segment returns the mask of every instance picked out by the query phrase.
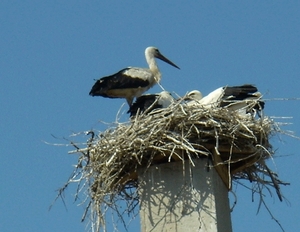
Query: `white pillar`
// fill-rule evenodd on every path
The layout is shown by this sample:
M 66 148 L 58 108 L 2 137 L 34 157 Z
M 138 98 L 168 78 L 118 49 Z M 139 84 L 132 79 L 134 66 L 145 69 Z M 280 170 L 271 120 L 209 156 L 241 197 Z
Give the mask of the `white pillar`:
M 181 161 L 150 166 L 147 170 L 138 170 L 140 205 L 140 213 L 142 232 L 168 232 L 186 232 L 190 231 L 213 232 L 232 232 L 227 186 L 226 187 L 214 168 L 207 170 L 207 159 L 195 159 L 195 168 L 186 160 L 184 165 Z

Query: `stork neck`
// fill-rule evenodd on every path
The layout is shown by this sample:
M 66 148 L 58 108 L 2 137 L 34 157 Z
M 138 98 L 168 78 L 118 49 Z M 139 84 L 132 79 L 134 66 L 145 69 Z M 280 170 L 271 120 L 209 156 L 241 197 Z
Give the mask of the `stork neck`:
M 157 82 L 159 82 L 161 78 L 161 74 L 155 59 L 154 57 L 145 57 L 147 58 L 147 62 L 151 71 L 154 75 Z

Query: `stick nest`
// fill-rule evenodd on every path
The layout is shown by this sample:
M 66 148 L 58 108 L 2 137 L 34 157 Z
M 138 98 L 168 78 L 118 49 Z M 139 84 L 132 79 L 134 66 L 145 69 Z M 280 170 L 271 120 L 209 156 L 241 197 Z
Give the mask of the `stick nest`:
M 269 169 L 265 161 L 273 156 L 272 146 L 269 141 L 270 137 L 278 132 L 278 125 L 270 118 L 262 115 L 259 117 L 252 114 L 243 114 L 239 111 L 234 111 L 218 107 L 209 109 L 196 106 L 189 106 L 183 102 L 177 102 L 164 109 L 138 115 L 129 122 L 116 124 L 105 131 L 98 134 L 92 131 L 88 133 L 92 135 L 83 148 L 73 143 L 77 150 L 69 152 L 80 154 L 79 161 L 75 171 L 69 182 L 74 182 L 74 178 L 82 185 L 78 187 L 78 194 L 82 189 L 86 190 L 88 204 L 82 220 L 89 212 L 94 223 L 93 227 L 98 229 L 105 226 L 105 210 L 110 207 L 120 213 L 115 199 L 127 200 L 127 212 L 131 212 L 138 201 L 136 189 L 138 188 L 137 169 L 146 169 L 149 165 L 184 160 L 189 160 L 193 165 L 193 160 L 199 158 L 206 158 L 212 161 L 210 167 L 216 168 L 229 190 L 233 181 L 245 179 L 265 187 L 273 187 L 282 201 L 282 197 L 279 188 L 279 184 L 286 184 L 279 180 L 276 174 Z M 254 105 L 258 102 L 248 103 L 247 112 L 252 112 Z M 254 191 L 259 192 L 256 187 Z

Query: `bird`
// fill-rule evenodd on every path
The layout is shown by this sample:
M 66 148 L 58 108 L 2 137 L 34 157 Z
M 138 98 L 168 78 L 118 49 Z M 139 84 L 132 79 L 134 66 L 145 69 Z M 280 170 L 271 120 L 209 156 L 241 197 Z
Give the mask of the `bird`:
M 180 100 L 183 99 L 189 103 L 192 103 L 198 104 L 199 103 L 199 99 L 200 101 L 203 97 L 202 93 L 198 90 L 194 90 L 189 92 L 182 98 L 178 100 Z M 188 104 L 190 105 L 192 104 Z
M 142 94 L 161 80 L 161 74 L 157 65 L 155 58 L 157 58 L 171 65 L 176 68 L 180 69 L 180 68 L 160 53 L 157 47 L 147 47 L 145 50 L 145 55 L 149 68 L 131 67 L 127 67 L 112 75 L 104 77 L 96 81 L 89 93 L 89 95 L 94 96 L 101 96 L 107 98 L 125 98 L 129 106 L 131 106 L 134 98 L 141 96 Z
M 185 100 L 188 100 L 187 104 L 188 106 L 195 105 L 200 105 L 206 108 L 221 107 L 227 108 L 231 110 L 236 110 L 244 108 L 248 106 L 250 101 L 252 102 L 255 101 L 255 104 L 253 105 L 253 109 L 260 110 L 264 109 L 264 102 L 259 100 L 262 96 L 255 86 L 248 84 L 238 86 L 228 86 L 220 87 L 208 94 L 207 96 L 203 97 L 202 93 L 198 90 L 194 90 L 190 92 L 186 95 Z
M 174 99 L 170 93 L 166 91 L 162 91 L 162 92 L 154 94 L 146 94 L 139 97 L 136 100 L 130 107 L 130 108 L 127 113 L 130 113 L 130 117 L 137 116 L 135 115 L 140 114 L 144 112 L 150 112 L 156 109 L 166 108 L 171 105 L 174 101 Z

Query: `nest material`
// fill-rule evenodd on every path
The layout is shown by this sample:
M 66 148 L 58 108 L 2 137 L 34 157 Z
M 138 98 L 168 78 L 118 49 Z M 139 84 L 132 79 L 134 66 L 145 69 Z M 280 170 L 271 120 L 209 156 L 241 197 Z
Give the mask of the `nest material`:
M 193 165 L 193 159 L 206 157 L 212 160 L 215 167 L 226 185 L 230 190 L 232 180 L 246 179 L 264 186 L 274 187 L 281 201 L 282 200 L 279 185 L 284 183 L 279 180 L 276 174 L 268 168 L 265 161 L 274 155 L 269 140 L 270 136 L 277 132 L 277 124 L 269 118 L 263 116 L 259 117 L 252 114 L 247 114 L 218 107 L 209 109 L 196 106 L 188 106 L 180 101 L 167 108 L 144 114 L 138 115 L 129 122 L 125 123 L 119 123 L 96 136 L 92 133 L 92 138 L 83 149 L 77 148 L 76 152 L 81 152 L 80 163 L 77 167 L 81 174 L 80 181 L 86 184 L 90 201 L 86 210 L 92 205 L 91 211 L 96 219 L 97 228 L 104 224 L 103 207 L 116 207 L 114 203 L 116 198 L 123 196 L 129 201 L 136 199 L 136 192 L 128 192 L 129 189 L 138 187 L 137 182 L 137 168 L 148 168 L 150 165 L 181 160 L 189 160 Z M 254 105 L 258 102 L 248 103 L 247 112 L 252 112 Z

